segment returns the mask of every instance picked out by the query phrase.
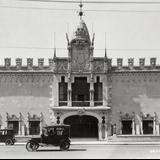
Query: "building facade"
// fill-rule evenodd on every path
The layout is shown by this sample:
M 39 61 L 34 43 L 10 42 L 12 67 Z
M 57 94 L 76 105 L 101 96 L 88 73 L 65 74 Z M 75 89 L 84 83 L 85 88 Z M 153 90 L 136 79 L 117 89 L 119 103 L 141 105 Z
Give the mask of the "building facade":
M 128 66 L 123 66 L 123 59 L 117 59 L 117 66 L 112 66 L 112 59 L 108 59 L 106 49 L 102 58 L 94 58 L 94 37 L 91 39 L 85 22 L 81 19 L 72 39 L 70 41 L 67 34 L 68 52 L 68 57 L 64 58 L 57 57 L 55 51 L 53 59 L 49 59 L 49 66 L 44 66 L 44 59 L 38 59 L 38 66 L 33 66 L 33 59 L 27 58 L 27 66 L 22 66 L 22 59 L 16 59 L 16 66 L 12 66 L 10 57 L 5 59 L 5 65 L 0 67 L 0 128 L 13 128 L 17 136 L 40 135 L 43 126 L 54 124 L 67 124 L 71 125 L 71 137 L 76 138 L 96 138 L 104 141 L 114 134 L 121 135 L 160 135 L 159 121 L 160 111 L 160 67 L 156 63 L 156 58 L 151 58 L 149 67 L 145 65 L 145 59 L 140 59 L 139 66 L 135 66 L 132 58 L 128 60 Z

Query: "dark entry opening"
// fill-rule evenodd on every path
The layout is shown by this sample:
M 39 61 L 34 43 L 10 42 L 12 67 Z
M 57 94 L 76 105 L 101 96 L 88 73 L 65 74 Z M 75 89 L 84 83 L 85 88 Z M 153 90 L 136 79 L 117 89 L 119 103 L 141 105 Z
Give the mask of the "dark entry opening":
M 19 129 L 19 121 L 9 121 L 8 123 L 8 127 L 9 129 L 13 129 L 14 130 L 14 134 L 17 135 L 18 135 Z
M 122 121 L 122 134 L 125 135 L 131 135 L 132 133 L 132 121 L 131 120 L 129 121 Z
M 30 121 L 29 124 L 29 134 L 32 135 L 39 135 L 40 133 L 40 122 L 38 121 Z
M 148 120 L 145 121 L 144 119 L 143 124 L 143 134 L 147 135 L 148 134 L 153 134 L 153 122 L 151 119 L 150 121 Z
M 66 118 L 64 122 L 64 124 L 71 125 L 71 138 L 98 138 L 98 120 L 95 118 L 91 116 L 73 116 Z

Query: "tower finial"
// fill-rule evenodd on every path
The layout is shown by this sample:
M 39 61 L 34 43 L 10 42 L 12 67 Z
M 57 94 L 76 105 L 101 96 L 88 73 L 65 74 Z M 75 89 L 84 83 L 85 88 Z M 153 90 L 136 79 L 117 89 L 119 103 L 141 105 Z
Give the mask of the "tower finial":
M 80 16 L 80 20 L 82 20 L 82 16 L 84 15 L 83 10 L 83 4 L 82 0 L 80 0 L 80 6 L 79 4 L 80 9 L 79 16 Z

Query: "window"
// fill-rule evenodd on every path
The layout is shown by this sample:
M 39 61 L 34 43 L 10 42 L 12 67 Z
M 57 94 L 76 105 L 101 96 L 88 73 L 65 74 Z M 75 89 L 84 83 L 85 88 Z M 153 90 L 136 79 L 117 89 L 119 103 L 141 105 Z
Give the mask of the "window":
M 89 104 L 90 98 L 90 85 L 87 81 L 87 77 L 76 77 L 75 79 L 75 83 L 72 84 L 72 99 L 73 101 L 72 106 L 81 107 L 86 107 L 90 106 L 90 102 Z
M 9 129 L 13 129 L 14 130 L 14 134 L 17 135 L 18 135 L 19 129 L 19 121 L 9 121 L 8 123 L 8 127 Z
M 30 121 L 29 124 L 29 131 L 30 133 L 28 134 L 33 135 L 39 135 L 40 133 L 40 121 Z
M 103 85 L 100 81 L 100 77 L 97 77 L 97 83 L 94 84 L 94 92 L 95 90 L 94 95 L 95 106 L 100 105 L 104 105 L 102 104 L 103 98 Z
M 68 92 L 68 85 L 69 84 L 65 83 L 65 77 L 63 77 L 65 76 L 61 77 L 61 82 L 59 84 L 59 96 L 60 106 L 64 106 L 62 105 L 66 106 L 67 105 L 68 95 L 67 90 Z

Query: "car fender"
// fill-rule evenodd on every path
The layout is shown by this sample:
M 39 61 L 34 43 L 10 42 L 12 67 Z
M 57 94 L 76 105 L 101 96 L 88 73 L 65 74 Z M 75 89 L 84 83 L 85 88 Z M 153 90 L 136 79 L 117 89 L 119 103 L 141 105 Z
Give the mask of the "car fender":
M 71 143 L 70 139 L 63 139 L 60 141 L 60 145 L 61 144 L 65 142 L 67 142 Z
M 35 140 L 29 140 L 28 143 L 34 143 L 38 145 L 40 145 L 38 144 L 40 143 Z

